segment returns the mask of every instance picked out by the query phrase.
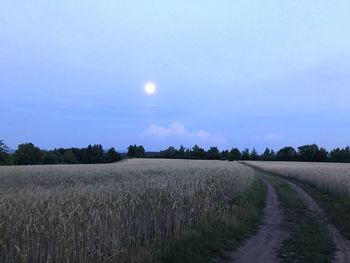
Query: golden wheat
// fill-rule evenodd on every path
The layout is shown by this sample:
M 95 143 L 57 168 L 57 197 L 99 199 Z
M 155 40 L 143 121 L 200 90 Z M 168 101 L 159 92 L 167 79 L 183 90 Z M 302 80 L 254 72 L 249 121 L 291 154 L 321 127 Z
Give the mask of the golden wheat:
M 34 262 L 38 263 L 59 262 L 93 263 L 114 262 L 130 262 L 137 259 L 137 255 L 151 246 L 153 242 L 175 237 L 187 231 L 195 224 L 208 222 L 223 215 L 225 204 L 239 193 L 247 189 L 255 179 L 253 170 L 240 164 L 217 161 L 202 161 L 137 159 L 114 164 L 0 167 L 0 262 Z
M 325 190 L 350 196 L 350 164 L 340 163 L 317 163 L 295 162 L 266 162 L 250 161 L 245 163 L 247 163 L 251 165 L 262 169 L 266 171 L 297 178 L 306 181 L 315 185 Z

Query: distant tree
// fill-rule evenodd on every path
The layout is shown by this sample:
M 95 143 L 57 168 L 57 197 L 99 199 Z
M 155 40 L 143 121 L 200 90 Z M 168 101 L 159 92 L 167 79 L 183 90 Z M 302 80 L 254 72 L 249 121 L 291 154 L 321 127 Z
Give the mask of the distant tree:
M 186 157 L 186 148 L 182 145 L 181 145 L 178 151 L 177 156 L 177 157 L 181 159 Z
M 250 156 L 250 160 L 259 160 L 259 155 L 256 149 L 254 147 L 253 150 L 251 152 Z
M 220 153 L 217 147 L 210 147 L 210 148 L 207 152 L 207 158 L 210 159 L 220 159 Z
M 233 148 L 232 150 L 231 148 L 230 154 L 230 158 L 228 158 L 232 161 L 237 160 L 235 161 L 240 160 L 242 159 L 242 155 L 239 149 L 237 148 Z
M 31 165 L 40 164 L 41 162 L 41 150 L 33 144 L 31 143 L 27 143 L 23 144 L 20 144 L 14 155 L 14 158 L 15 164 L 20 165 Z
M 130 145 L 128 148 L 127 156 L 130 157 L 135 157 L 136 155 L 136 147 L 138 146 L 134 145 Z
M 243 150 L 241 156 L 242 154 L 241 159 L 244 160 L 250 160 L 250 152 L 248 148 L 247 148 Z
M 220 159 L 225 160 L 229 160 L 230 158 L 230 152 L 228 150 L 224 150 L 220 153 L 221 157 Z
M 8 155 L 8 148 L 4 142 L 2 141 L 4 140 L 0 140 L 0 165 L 5 164 L 7 163 Z
M 323 148 L 320 149 L 317 144 L 312 144 L 310 145 L 306 145 L 298 147 L 298 154 L 300 161 L 311 162 L 326 161 L 328 157 L 328 155 L 327 151 Z
M 141 158 L 145 156 L 145 150 L 143 146 L 141 145 L 137 147 L 136 150 L 136 156 L 137 158 Z
M 169 146 L 166 150 L 160 151 L 160 157 L 165 158 L 176 158 L 178 154 L 178 152 L 176 148 L 172 146 Z
M 318 152 L 317 156 L 316 161 L 321 162 L 327 162 L 329 157 L 329 153 L 328 152 L 325 148 L 321 147 Z
M 201 148 L 197 145 L 195 145 L 192 149 L 192 154 L 193 158 L 197 159 L 201 159 L 206 158 L 206 154 L 205 150 Z
M 292 147 L 288 147 L 290 146 L 280 149 L 276 154 L 276 160 L 281 161 L 293 161 L 297 159 L 297 154 L 296 150 Z
M 271 161 L 275 161 L 276 159 L 276 155 L 275 151 L 271 149 L 270 155 L 271 159 Z
M 75 155 L 72 150 L 67 150 L 63 155 L 63 159 L 65 164 L 77 164 L 78 162 L 78 161 Z
M 42 151 L 41 158 L 41 163 L 44 164 L 58 164 L 60 161 L 57 155 L 54 151 Z
M 193 153 L 191 150 L 192 149 L 187 148 L 185 151 L 185 158 L 188 159 L 193 159 L 194 158 Z
M 275 153 L 274 151 L 269 149 L 270 148 L 266 148 L 264 152 L 260 157 L 261 160 L 266 161 L 271 161 L 275 160 L 276 156 L 275 157 Z
M 350 147 L 348 146 L 344 148 L 337 148 L 332 150 L 329 154 L 329 161 L 334 162 L 350 162 Z
M 129 157 L 133 157 L 131 158 L 135 157 L 138 158 L 146 156 L 145 155 L 145 150 L 143 146 L 141 145 L 139 146 L 135 145 L 131 145 L 128 147 L 128 151 L 127 156 Z
M 121 156 L 113 147 L 109 149 L 107 153 L 107 158 L 106 158 L 108 163 L 111 163 L 116 162 L 120 160 L 121 160 Z
M 98 144 L 92 146 L 92 150 L 90 154 L 90 163 L 103 163 L 105 162 L 104 151 L 102 145 Z

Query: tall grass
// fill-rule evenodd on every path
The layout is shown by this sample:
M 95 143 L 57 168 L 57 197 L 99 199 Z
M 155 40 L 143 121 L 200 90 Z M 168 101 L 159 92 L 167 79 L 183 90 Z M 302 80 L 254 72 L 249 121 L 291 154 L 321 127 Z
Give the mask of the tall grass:
M 247 163 L 251 165 L 264 170 L 268 172 L 272 172 L 286 176 L 294 177 L 300 180 L 308 182 L 317 186 L 323 190 L 334 193 L 344 195 L 350 197 L 350 164 L 340 163 L 316 163 L 294 162 L 270 162 L 250 161 L 245 163 Z
M 24 166 L 0 167 L 0 262 L 74 262 L 78 263 L 129 262 L 151 261 L 153 254 L 152 243 L 179 236 L 198 224 L 213 222 L 225 213 L 225 205 L 239 193 L 249 188 L 254 180 L 254 171 L 237 163 L 214 161 L 166 160 L 139 159 L 116 164 L 94 165 Z

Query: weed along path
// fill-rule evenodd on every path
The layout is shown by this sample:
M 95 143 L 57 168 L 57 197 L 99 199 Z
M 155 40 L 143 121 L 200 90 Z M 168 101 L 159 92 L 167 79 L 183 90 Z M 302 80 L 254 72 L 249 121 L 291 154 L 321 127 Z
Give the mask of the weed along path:
M 215 262 L 226 263 L 230 262 L 247 263 L 255 262 L 260 263 L 271 263 L 278 262 L 278 251 L 283 241 L 288 237 L 288 233 L 284 224 L 283 212 L 275 189 L 270 182 L 263 178 L 262 179 L 267 187 L 266 205 L 264 209 L 264 218 L 263 223 L 257 234 L 248 239 L 237 251 L 231 252 L 225 252 L 220 259 Z
M 339 230 L 332 225 L 333 224 L 328 223 L 328 228 L 329 234 L 332 240 L 336 246 L 336 250 L 335 257 L 333 262 L 338 263 L 350 263 L 350 241 L 345 238 L 339 231 Z M 294 191 L 298 193 L 307 205 L 309 209 L 313 216 L 322 220 L 326 220 L 326 216 L 323 210 L 319 206 L 316 201 L 301 188 L 295 184 L 286 179 L 283 179 Z

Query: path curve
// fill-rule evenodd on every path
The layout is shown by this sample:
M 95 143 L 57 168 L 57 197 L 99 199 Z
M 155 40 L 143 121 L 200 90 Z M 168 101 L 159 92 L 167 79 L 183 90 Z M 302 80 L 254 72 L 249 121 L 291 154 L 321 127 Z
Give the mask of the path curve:
M 278 250 L 283 242 L 288 236 L 288 232 L 283 224 L 283 211 L 282 209 L 274 187 L 266 179 L 262 179 L 267 187 L 266 205 L 264 209 L 264 217 L 263 222 L 257 234 L 248 239 L 237 251 L 231 252 L 225 252 L 220 259 L 216 260 L 216 262 L 223 263 L 235 262 L 242 263 L 249 263 L 253 262 L 260 263 L 271 263 L 278 262 Z
M 336 250 L 335 257 L 333 261 L 335 263 L 350 263 L 350 241 L 343 237 L 342 235 L 336 227 L 329 223 L 328 224 L 328 228 L 330 236 L 336 246 Z M 317 218 L 326 219 L 326 215 L 322 209 L 313 198 L 297 185 L 286 179 L 281 178 L 289 184 L 291 188 L 299 194 L 303 199 L 306 203 L 311 213 Z

